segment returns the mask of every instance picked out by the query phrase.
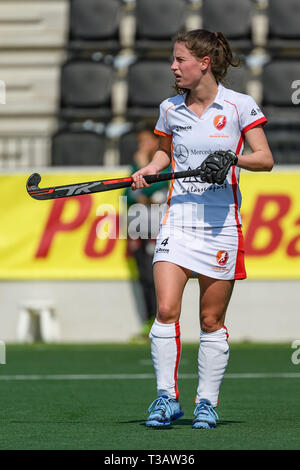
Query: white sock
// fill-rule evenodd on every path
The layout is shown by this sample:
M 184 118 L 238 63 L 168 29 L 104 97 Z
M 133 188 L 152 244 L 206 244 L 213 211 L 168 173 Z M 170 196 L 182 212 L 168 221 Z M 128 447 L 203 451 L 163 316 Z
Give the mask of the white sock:
M 180 332 L 179 321 L 171 324 L 164 324 L 155 320 L 152 326 L 149 336 L 151 340 L 151 353 L 157 381 L 157 390 L 158 396 L 166 395 L 170 398 L 178 399 L 179 394 L 177 386 L 177 375 L 181 352 Z
M 208 399 L 215 408 L 218 403 L 218 399 L 219 391 L 228 362 L 229 356 L 229 346 L 227 341 L 228 335 L 226 327 L 222 327 L 222 328 L 211 333 L 208 333 L 201 330 L 200 337 L 200 343 L 198 357 L 198 385 L 196 399 L 196 403 L 199 403 L 201 399 Z

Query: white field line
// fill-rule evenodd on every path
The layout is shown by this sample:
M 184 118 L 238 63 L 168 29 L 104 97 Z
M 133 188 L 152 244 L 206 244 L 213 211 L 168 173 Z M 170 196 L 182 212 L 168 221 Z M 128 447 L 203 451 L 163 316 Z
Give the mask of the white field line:
M 0 381 L 24 381 L 69 380 L 134 380 L 155 379 L 155 374 L 143 373 L 141 374 L 67 374 L 23 375 L 0 375 Z M 224 376 L 225 379 L 261 379 L 284 378 L 290 378 L 294 379 L 300 378 L 300 373 L 287 373 L 283 372 L 281 373 L 229 373 Z M 179 379 L 197 379 L 197 374 L 179 374 Z

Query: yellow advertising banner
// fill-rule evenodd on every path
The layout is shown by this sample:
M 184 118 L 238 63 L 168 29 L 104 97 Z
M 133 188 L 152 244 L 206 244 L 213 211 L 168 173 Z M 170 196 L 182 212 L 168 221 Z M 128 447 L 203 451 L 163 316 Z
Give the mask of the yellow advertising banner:
M 127 252 L 126 229 L 127 225 L 122 223 L 126 209 L 122 197 L 124 190 L 117 190 L 75 197 L 44 201 L 35 201 L 27 195 L 25 185 L 29 174 L 0 174 L 0 198 L 1 220 L 0 243 L 0 279 L 30 280 L 35 279 L 115 279 L 124 280 L 136 277 L 135 264 Z M 243 197 L 242 213 L 246 255 L 246 271 L 249 279 L 300 279 L 300 171 L 284 171 L 277 170 L 269 173 L 242 172 L 240 184 Z M 128 175 L 119 169 L 114 172 L 101 171 L 97 172 L 53 171 L 43 174 L 42 187 L 62 185 L 99 179 L 110 179 Z
M 34 200 L 27 194 L 25 185 L 29 174 L 1 174 L 0 179 L 0 200 L 1 220 L 0 243 L 0 279 L 128 279 L 136 275 L 133 260 L 127 256 L 126 234 L 119 233 L 120 227 L 119 206 L 124 190 L 117 190 L 75 197 L 41 201 Z M 60 172 L 44 173 L 40 187 L 46 187 L 127 176 L 129 175 L 119 170 L 117 174 L 113 172 Z
M 243 231 L 245 240 L 246 266 L 247 274 L 249 279 L 296 279 L 300 277 L 300 170 L 291 170 L 275 169 L 271 173 L 241 172 L 240 186 L 243 197 L 241 210 L 243 225 Z

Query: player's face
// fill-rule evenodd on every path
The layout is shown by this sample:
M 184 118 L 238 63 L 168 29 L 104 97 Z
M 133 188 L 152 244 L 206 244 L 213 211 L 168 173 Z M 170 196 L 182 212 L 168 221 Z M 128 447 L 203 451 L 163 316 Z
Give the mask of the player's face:
M 173 62 L 171 68 L 174 74 L 177 85 L 182 88 L 192 89 L 196 87 L 199 83 L 203 76 L 203 73 L 207 68 L 209 61 L 209 57 L 198 58 L 194 56 L 184 44 L 180 42 L 176 42 L 174 46 L 173 57 Z

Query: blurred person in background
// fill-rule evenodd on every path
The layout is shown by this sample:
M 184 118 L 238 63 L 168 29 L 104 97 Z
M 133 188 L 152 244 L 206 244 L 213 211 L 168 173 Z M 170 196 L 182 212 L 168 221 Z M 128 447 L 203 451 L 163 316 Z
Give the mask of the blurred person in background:
M 140 228 L 140 233 L 138 238 L 131 238 L 128 233 L 128 251 L 135 259 L 138 272 L 138 278 L 142 291 L 145 308 L 146 318 L 140 334 L 136 339 L 143 339 L 148 338 L 149 333 L 156 316 L 157 306 L 152 264 L 155 245 L 155 239 L 152 234 L 156 231 L 158 234 L 159 226 L 155 231 L 154 223 L 151 219 L 151 204 L 162 204 L 166 201 L 169 185 L 168 181 L 157 183 L 154 185 L 134 191 L 130 188 L 126 189 L 125 193 L 128 209 L 135 204 L 143 204 L 147 209 L 147 218 Z M 145 166 L 149 164 L 158 148 L 159 140 L 158 136 L 153 133 L 153 127 L 144 125 L 137 133 L 137 151 L 133 156 L 133 160 L 130 173 L 134 173 Z M 128 216 L 129 225 L 132 217 Z

